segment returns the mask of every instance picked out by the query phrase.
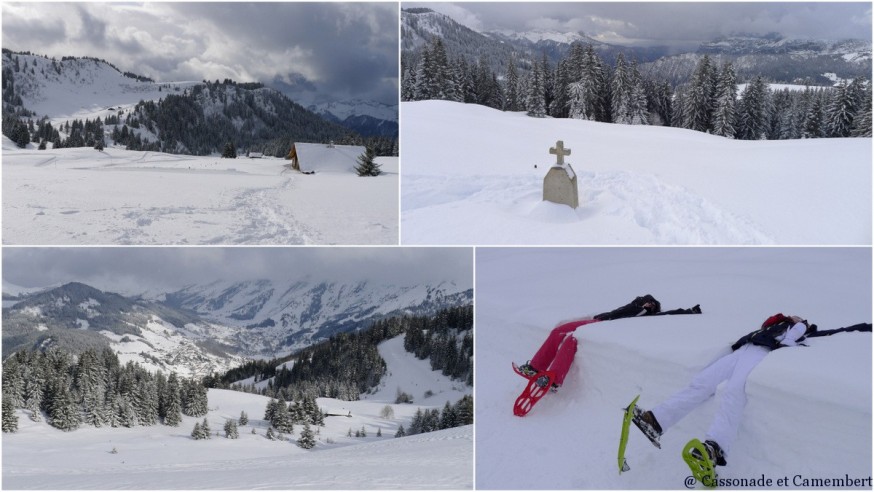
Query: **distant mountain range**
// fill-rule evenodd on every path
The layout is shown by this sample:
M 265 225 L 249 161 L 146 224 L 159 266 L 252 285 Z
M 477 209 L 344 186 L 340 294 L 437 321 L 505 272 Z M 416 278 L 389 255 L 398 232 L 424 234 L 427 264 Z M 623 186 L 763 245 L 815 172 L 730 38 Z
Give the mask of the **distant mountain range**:
M 364 136 L 384 136 L 389 137 L 398 135 L 398 106 L 381 103 L 374 101 L 352 100 L 350 101 L 339 101 L 310 105 L 308 109 L 329 121 L 335 122 Z
M 206 285 L 193 285 L 177 291 L 143 296 L 127 296 L 106 292 L 81 283 L 70 283 L 41 291 L 23 290 L 4 283 L 3 307 L 3 357 L 23 348 L 46 348 L 56 346 L 75 352 L 91 347 L 112 347 L 123 360 L 134 360 L 153 369 L 174 370 L 182 374 L 201 375 L 238 365 L 243 357 L 277 357 L 324 340 L 334 334 L 362 329 L 377 319 L 398 315 L 429 315 L 447 307 L 471 304 L 473 290 L 460 288 L 450 283 L 405 286 L 359 282 L 355 283 L 323 282 L 301 279 L 282 283 L 266 280 L 239 282 L 216 282 Z
M 426 8 L 402 9 L 401 19 L 402 57 L 408 61 L 416 60 L 421 47 L 433 38 L 440 37 L 450 58 L 464 56 L 470 61 L 485 60 L 496 74 L 505 74 L 507 61 L 511 55 L 516 57 L 518 67 L 525 71 L 545 54 L 554 67 L 556 62 L 565 56 L 574 41 L 592 45 L 605 62 L 612 64 L 619 53 L 637 60 L 643 73 L 650 78 L 664 78 L 676 84 L 687 82 L 699 58 L 707 55 L 719 62 L 732 61 L 740 78 L 760 74 L 774 82 L 791 83 L 803 82 L 826 85 L 835 79 L 850 79 L 861 76 L 871 77 L 871 42 L 862 40 L 829 41 L 786 38 L 774 32 L 762 36 L 748 35 L 725 37 L 701 44 L 697 49 L 679 52 L 666 46 L 638 47 L 619 46 L 598 41 L 581 32 L 541 31 L 514 32 L 510 31 L 477 32 L 457 22 L 450 17 Z

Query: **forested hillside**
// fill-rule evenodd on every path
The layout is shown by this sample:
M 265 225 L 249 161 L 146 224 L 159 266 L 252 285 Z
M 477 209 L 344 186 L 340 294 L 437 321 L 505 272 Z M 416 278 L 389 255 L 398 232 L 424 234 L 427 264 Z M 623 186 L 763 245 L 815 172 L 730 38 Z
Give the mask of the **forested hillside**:
M 223 375 L 215 375 L 206 381 L 209 386 L 242 390 L 295 401 L 303 397 L 329 397 L 347 400 L 355 400 L 376 386 L 385 373 L 386 367 L 377 350 L 378 343 L 403 334 L 405 349 L 420 359 L 429 360 L 432 368 L 454 379 L 473 385 L 473 310 L 471 304 L 442 310 L 434 316 L 403 316 L 378 320 L 359 332 L 338 334 L 327 341 L 299 351 L 288 357 L 266 361 L 252 361 Z M 242 384 L 238 382 L 252 377 L 252 383 Z

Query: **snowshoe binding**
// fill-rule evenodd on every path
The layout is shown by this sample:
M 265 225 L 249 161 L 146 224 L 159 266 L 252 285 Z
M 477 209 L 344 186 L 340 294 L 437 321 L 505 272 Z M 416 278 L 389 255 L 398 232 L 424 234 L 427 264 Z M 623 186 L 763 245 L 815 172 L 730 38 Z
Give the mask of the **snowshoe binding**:
M 682 452 L 682 457 L 690 469 L 694 478 L 707 488 L 715 488 L 717 485 L 717 475 L 715 471 L 714 460 L 718 463 L 725 463 L 724 457 L 722 457 L 722 452 L 718 445 L 712 441 L 706 441 L 702 443 L 697 439 L 692 439 L 684 448 Z
M 651 411 L 643 410 L 636 406 L 632 410 L 632 421 L 650 441 L 654 446 L 661 449 L 660 438 L 662 434 L 662 430 L 660 426 Z

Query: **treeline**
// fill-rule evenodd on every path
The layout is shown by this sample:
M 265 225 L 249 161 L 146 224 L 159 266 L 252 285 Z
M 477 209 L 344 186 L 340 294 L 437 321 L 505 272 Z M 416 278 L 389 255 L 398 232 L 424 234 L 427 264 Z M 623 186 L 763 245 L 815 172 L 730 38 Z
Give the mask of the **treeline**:
M 473 386 L 473 306 L 463 306 L 444 310 L 430 318 L 413 318 L 407 326 L 404 341 L 404 349 L 421 359 L 429 359 L 432 369 L 441 371 L 443 375 L 464 381 Z
M 207 389 L 194 379 L 179 378 L 174 372 L 167 376 L 160 372 L 152 373 L 132 362 L 122 365 L 114 352 L 107 348 L 100 351 L 86 350 L 75 357 L 69 353 L 59 350 L 17 352 L 3 363 L 3 432 L 14 432 L 17 427 L 17 419 L 13 409 L 24 409 L 32 420 L 39 421 L 45 418 L 50 425 L 65 431 L 75 430 L 82 425 L 120 427 L 147 426 L 159 424 L 178 427 L 182 415 L 197 417 L 207 414 Z
M 407 430 L 402 426 L 399 427 L 396 437 L 400 437 L 406 435 L 411 435 L 436 431 L 467 425 L 472 425 L 474 421 L 473 397 L 466 395 L 452 406 L 448 401 L 441 410 L 434 409 L 423 411 L 420 407 L 416 412 Z
M 858 78 L 849 83 L 843 82 L 833 88 L 808 88 L 804 91 L 772 90 L 763 77 L 753 77 L 742 92 L 738 95 L 738 81 L 731 61 L 716 67 L 707 55 L 700 59 L 689 82 L 676 87 L 664 80 L 649 79 L 642 73 L 635 61 L 628 61 L 621 52 L 613 65 L 606 64 L 590 45 L 574 44 L 566 56 L 553 67 L 545 56 L 524 74 L 517 69 L 518 61 L 512 57 L 507 61 L 506 73 L 499 76 L 491 71 L 486 61 L 470 62 L 463 57 L 451 59 L 439 38 L 435 39 L 423 49 L 414 66 L 409 61 L 402 69 L 403 76 L 401 94 L 404 101 L 436 99 L 479 104 L 507 111 L 523 111 L 534 117 L 571 118 L 624 124 L 670 126 L 690 129 L 745 140 L 835 137 L 871 137 L 871 84 L 866 78 Z
M 377 349 L 379 343 L 405 333 L 405 347 L 421 359 L 429 359 L 433 368 L 450 377 L 473 384 L 473 309 L 471 305 L 441 310 L 433 316 L 405 316 L 388 318 L 375 321 L 359 332 L 338 334 L 326 341 L 302 350 L 289 357 L 265 362 L 249 362 L 222 375 L 214 375 L 206 379 L 205 384 L 209 387 L 226 388 L 260 394 L 288 401 L 297 401 L 305 398 L 328 397 L 346 400 L 358 400 L 360 396 L 376 387 L 385 373 L 386 366 Z M 233 382 L 253 377 L 256 382 L 271 379 L 264 389 L 256 389 L 254 384 L 244 386 Z

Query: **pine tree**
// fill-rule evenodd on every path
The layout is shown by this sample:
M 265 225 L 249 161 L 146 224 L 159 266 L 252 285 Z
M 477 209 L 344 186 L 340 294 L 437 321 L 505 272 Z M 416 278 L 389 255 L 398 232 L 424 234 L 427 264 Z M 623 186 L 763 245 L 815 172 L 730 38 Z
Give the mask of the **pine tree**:
M 7 433 L 13 433 L 17 431 L 18 427 L 18 417 L 15 413 L 15 409 L 11 399 L 3 395 L 2 402 L 2 432 Z
M 175 371 L 169 375 L 166 389 L 167 393 L 164 399 L 165 405 L 164 414 L 165 412 L 164 424 L 168 426 L 174 427 L 178 426 L 181 422 L 182 417 L 181 412 L 181 402 L 179 381 Z
M 291 416 L 288 411 L 284 400 L 280 399 L 276 407 L 272 424 L 276 429 L 278 431 L 284 433 L 289 433 L 293 432 L 293 424 Z
M 404 429 L 403 425 L 400 425 L 395 435 L 396 439 L 398 437 L 402 437 L 406 436 L 406 433 Z
M 53 426 L 64 431 L 69 431 L 77 429 L 80 424 L 79 410 L 69 390 L 65 384 L 59 384 L 50 405 L 49 412 L 49 423 Z
M 546 116 L 546 106 L 545 95 L 544 76 L 541 65 L 536 62 L 534 68 L 529 72 L 526 96 L 525 101 L 525 108 L 529 116 L 538 117 L 542 117 Z
M 872 137 L 872 97 L 871 86 L 869 82 L 867 91 L 862 99 L 862 103 L 859 111 L 854 119 L 853 129 L 851 135 L 855 137 Z
M 648 125 L 647 104 L 647 99 L 643 83 L 636 61 L 631 64 L 630 75 L 630 90 L 628 96 L 628 120 L 631 125 Z
M 248 424 L 248 417 L 245 411 L 241 411 L 241 414 L 239 420 L 239 425 L 244 426 Z
M 211 437 L 211 429 L 208 423 L 208 421 L 206 417 L 202 420 L 201 427 L 203 434 L 204 432 L 205 439 L 210 439 Z
M 314 435 L 312 430 L 308 424 L 304 424 L 304 427 L 298 440 L 297 441 L 298 446 L 304 449 L 310 449 L 315 447 L 316 443 Z
M 194 440 L 198 440 L 203 439 L 203 433 L 200 424 L 196 422 L 193 430 L 191 434 L 191 436 Z
M 727 61 L 723 66 L 718 82 L 716 92 L 716 107 L 713 114 L 713 123 L 712 121 L 713 134 L 730 138 L 734 138 L 736 132 L 735 127 L 736 115 L 736 111 L 735 107 L 737 95 L 736 82 L 736 76 L 732 65 Z
M 520 105 L 518 89 L 519 79 L 515 61 L 515 56 L 511 55 L 508 61 L 506 74 L 505 75 L 505 100 L 506 102 L 504 110 L 508 111 L 520 111 Z
M 715 90 L 714 76 L 709 56 L 705 55 L 698 63 L 692 77 L 683 109 L 684 128 L 705 132 L 711 130 L 712 118 L 715 103 L 713 99 Z
M 232 419 L 227 419 L 224 425 L 224 429 L 226 438 L 231 439 L 237 439 L 239 436 L 237 422 Z
M 611 85 L 612 93 L 611 110 L 613 123 L 627 124 L 631 122 L 629 116 L 629 111 L 631 87 L 630 75 L 626 65 L 624 55 L 621 53 L 618 53 Z
M 822 106 L 822 99 L 817 94 L 813 94 L 810 107 L 804 117 L 804 121 L 802 127 L 802 138 L 820 138 L 824 136 L 824 118 Z
M 222 153 L 221 158 L 231 158 L 236 159 L 237 155 L 236 149 L 233 142 L 227 142 Z
M 358 164 L 354 169 L 359 176 L 377 176 L 381 174 L 380 166 L 381 165 L 375 162 L 375 152 L 372 146 L 367 146 L 364 154 L 360 155 L 357 160 Z
M 834 92 L 829 105 L 826 111 L 826 126 L 827 136 L 832 137 L 849 137 L 853 126 L 853 119 L 857 110 L 852 91 L 848 90 L 847 83 L 841 83 Z
M 768 127 L 767 124 L 770 114 L 768 88 L 762 77 L 756 77 L 756 79 L 746 87 L 742 94 L 738 110 L 738 116 L 739 124 L 737 130 L 737 138 L 745 140 L 759 140 L 766 136 Z

